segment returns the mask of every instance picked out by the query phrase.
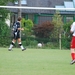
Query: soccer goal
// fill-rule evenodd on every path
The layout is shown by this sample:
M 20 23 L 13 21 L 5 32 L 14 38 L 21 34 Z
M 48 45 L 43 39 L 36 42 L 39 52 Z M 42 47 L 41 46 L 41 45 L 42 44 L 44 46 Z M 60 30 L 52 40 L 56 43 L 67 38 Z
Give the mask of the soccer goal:
M 34 35 L 39 38 L 35 41 L 38 41 L 39 43 L 43 43 L 43 45 L 51 48 L 60 48 L 60 49 L 66 45 L 65 42 L 67 43 L 67 41 L 64 41 L 63 37 L 65 38 L 69 38 L 70 34 L 69 35 L 69 31 L 65 31 L 63 26 L 67 23 L 72 20 L 74 20 L 75 16 L 74 17 L 75 12 L 75 8 L 64 8 L 60 7 L 62 8 L 58 8 L 42 7 L 35 7 L 19 6 L 0 6 L 0 9 L 6 9 L 10 11 L 11 12 L 9 12 L 10 15 L 9 16 L 10 19 L 8 19 L 7 18 L 6 23 L 10 25 L 9 26 L 16 20 L 18 16 L 18 12 L 20 12 L 20 13 L 23 18 L 32 20 L 33 24 L 38 26 L 37 27 L 37 29 L 36 27 L 34 31 L 36 32 Z M 4 14 L 0 13 L 0 17 L 3 17 L 3 15 Z M 10 13 L 14 13 L 12 14 L 11 14 Z M 50 28 L 52 27 L 53 29 Z M 46 25 L 48 26 L 45 26 Z

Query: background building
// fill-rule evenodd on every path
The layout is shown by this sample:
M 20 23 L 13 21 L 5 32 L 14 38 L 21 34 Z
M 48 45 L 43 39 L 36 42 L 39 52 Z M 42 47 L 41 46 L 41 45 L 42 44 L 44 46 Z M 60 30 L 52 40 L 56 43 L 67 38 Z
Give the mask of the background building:
M 75 8 L 75 0 L 21 0 L 21 4 L 22 6 L 35 7 L 43 7 L 58 8 Z M 52 11 L 54 10 L 35 10 L 27 9 L 23 9 L 21 10 L 22 14 L 22 18 L 23 17 L 26 19 L 31 19 L 34 23 L 35 24 L 39 24 L 43 22 L 48 20 L 52 20 L 52 16 L 54 15 L 55 11 L 56 10 Z M 75 20 L 75 14 L 74 10 L 69 10 L 65 11 L 67 10 L 62 11 L 64 10 L 60 11 L 60 13 L 63 17 L 63 22 L 65 23 L 70 20 Z M 10 9 L 10 10 L 13 14 L 11 16 L 11 23 L 13 23 L 16 19 L 18 15 L 17 12 L 18 14 L 18 9 Z M 18 5 L 18 2 L 13 3 L 9 2 L 8 5 L 10 6 L 14 6 Z

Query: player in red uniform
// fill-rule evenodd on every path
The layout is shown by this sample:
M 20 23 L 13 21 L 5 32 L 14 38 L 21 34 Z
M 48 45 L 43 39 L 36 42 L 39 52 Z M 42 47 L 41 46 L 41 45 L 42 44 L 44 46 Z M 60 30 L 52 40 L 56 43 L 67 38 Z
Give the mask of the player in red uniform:
M 71 26 L 70 32 L 72 33 L 72 37 L 71 44 L 71 55 L 72 59 L 71 64 L 74 64 L 75 62 L 75 22 L 73 22 L 73 24 Z

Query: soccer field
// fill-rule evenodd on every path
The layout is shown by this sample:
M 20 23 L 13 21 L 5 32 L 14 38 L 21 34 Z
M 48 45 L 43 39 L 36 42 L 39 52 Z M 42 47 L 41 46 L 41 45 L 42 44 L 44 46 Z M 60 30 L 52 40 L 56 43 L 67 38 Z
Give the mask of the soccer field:
M 70 54 L 70 50 L 65 50 L 49 49 L 28 49 L 24 51 L 20 51 L 22 50 L 19 48 L 13 48 L 13 51 L 8 51 L 8 49 L 6 48 L 0 48 L 0 75 L 74 75 L 75 73 L 75 64 L 71 65 L 70 64 L 71 59 Z

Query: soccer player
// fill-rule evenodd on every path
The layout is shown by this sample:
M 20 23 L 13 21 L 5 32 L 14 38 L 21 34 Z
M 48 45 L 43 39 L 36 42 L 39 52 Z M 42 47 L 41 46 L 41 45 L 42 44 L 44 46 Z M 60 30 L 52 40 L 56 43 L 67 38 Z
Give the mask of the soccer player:
M 72 33 L 72 37 L 71 44 L 70 49 L 71 47 L 71 54 L 72 60 L 70 64 L 74 64 L 75 62 L 75 22 L 73 22 L 73 24 L 71 26 L 70 32 Z
M 27 49 L 25 48 L 24 48 L 21 42 L 20 31 L 23 30 L 24 30 L 24 29 L 20 27 L 20 23 L 22 18 L 20 16 L 17 21 L 17 23 L 16 21 L 14 25 L 13 26 L 13 34 L 14 36 L 12 41 L 8 49 L 10 51 L 11 51 L 13 46 L 14 46 L 16 41 L 18 41 L 18 43 L 20 47 L 22 50 L 23 51 Z

